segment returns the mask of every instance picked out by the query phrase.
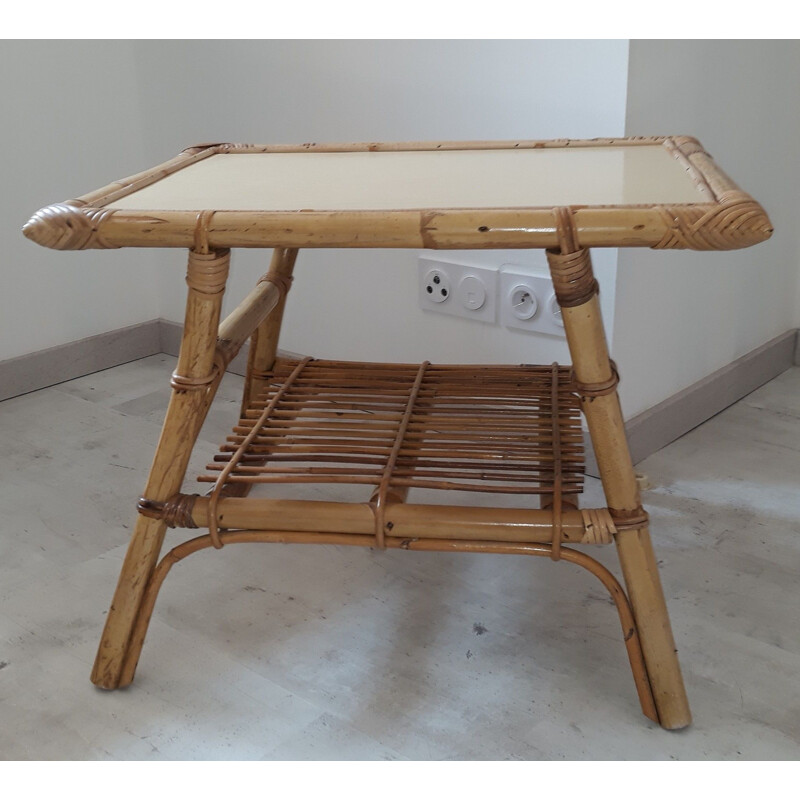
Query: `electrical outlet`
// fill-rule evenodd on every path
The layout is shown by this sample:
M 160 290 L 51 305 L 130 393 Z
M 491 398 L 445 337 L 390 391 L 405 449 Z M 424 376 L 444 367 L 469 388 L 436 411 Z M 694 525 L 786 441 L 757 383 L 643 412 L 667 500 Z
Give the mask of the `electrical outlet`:
M 425 258 L 419 258 L 419 300 L 421 308 L 489 323 L 496 322 L 497 288 L 497 270 L 484 267 L 476 267 Z
M 425 298 L 429 303 L 440 304 L 445 302 L 449 299 L 451 292 L 451 285 L 449 277 L 446 271 L 434 266 L 430 266 L 430 269 L 426 268 L 422 281 L 422 287 L 425 293 Z
M 523 267 L 508 264 L 501 266 L 499 298 L 500 323 L 506 327 L 532 332 L 564 338 L 565 334 L 560 308 L 556 299 L 551 280 L 549 276 L 532 275 L 523 271 Z

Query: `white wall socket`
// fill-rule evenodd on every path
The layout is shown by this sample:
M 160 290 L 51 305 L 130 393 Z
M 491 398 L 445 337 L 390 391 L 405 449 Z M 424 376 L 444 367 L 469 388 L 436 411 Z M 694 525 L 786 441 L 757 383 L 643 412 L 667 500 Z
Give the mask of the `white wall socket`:
M 564 338 L 565 334 L 560 309 L 557 302 L 550 277 L 527 274 L 519 265 L 506 264 L 501 267 L 498 298 L 500 322 L 506 327 Z
M 482 267 L 477 267 L 426 258 L 419 258 L 419 300 L 421 308 L 489 323 L 496 322 L 498 270 Z

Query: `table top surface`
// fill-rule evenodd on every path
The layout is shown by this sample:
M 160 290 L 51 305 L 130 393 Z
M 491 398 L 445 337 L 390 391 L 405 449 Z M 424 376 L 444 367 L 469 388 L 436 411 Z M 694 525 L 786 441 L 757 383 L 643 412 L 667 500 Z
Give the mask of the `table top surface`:
M 451 249 L 563 246 L 565 230 L 575 246 L 635 246 L 727 249 L 748 246 L 769 237 L 772 230 L 764 210 L 720 170 L 698 142 L 686 136 L 629 139 L 276 146 L 216 144 L 191 147 L 169 162 L 72 200 L 40 210 L 23 232 L 39 244 L 60 249 L 136 246 L 169 247 L 413 247 Z
M 710 199 L 681 163 L 661 145 L 633 147 L 615 146 L 603 147 L 482 150 L 368 152 L 220 153 L 195 163 L 135 192 L 110 202 L 107 207 L 128 210 L 233 210 L 256 211 L 522 208 L 536 206 L 597 205 L 601 206 L 664 203 L 702 203 Z

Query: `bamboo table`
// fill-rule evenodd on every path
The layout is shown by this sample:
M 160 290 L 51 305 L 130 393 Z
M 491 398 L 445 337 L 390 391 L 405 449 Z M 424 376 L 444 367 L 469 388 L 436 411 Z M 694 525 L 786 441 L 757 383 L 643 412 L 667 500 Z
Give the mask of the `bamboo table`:
M 207 144 L 189 148 L 171 161 L 78 198 L 39 210 L 23 229 L 28 238 L 50 248 L 188 247 L 186 326 L 166 417 L 91 677 L 108 690 L 131 684 L 160 585 L 173 564 L 198 550 L 241 542 L 303 542 L 417 550 L 537 555 L 578 564 L 599 578 L 615 602 L 643 713 L 668 729 L 683 728 L 691 719 L 661 585 L 627 444 L 616 388 L 619 374 L 609 357 L 589 254 L 590 247 L 640 247 L 712 250 L 746 247 L 769 238 L 772 226 L 762 208 L 725 176 L 694 138 L 677 137 L 604 140 L 275 146 Z M 573 362 L 571 367 L 380 364 L 278 357 L 278 335 L 299 247 L 469 249 L 545 248 Z M 180 493 L 192 449 L 226 367 L 247 340 L 251 340 L 241 417 L 201 480 L 211 485 L 205 496 Z M 234 247 L 273 248 L 270 269 L 220 326 L 220 309 Z M 261 483 L 359 483 L 372 488 L 362 503 L 280 500 L 248 496 Z M 419 488 L 529 494 L 539 507 L 521 509 L 407 503 L 410 489 Z M 578 508 L 583 474 L 581 411 L 587 420 L 605 492 L 606 508 Z M 596 545 L 615 542 L 627 593 L 611 572 L 573 545 Z M 208 530 L 159 558 L 167 526 Z

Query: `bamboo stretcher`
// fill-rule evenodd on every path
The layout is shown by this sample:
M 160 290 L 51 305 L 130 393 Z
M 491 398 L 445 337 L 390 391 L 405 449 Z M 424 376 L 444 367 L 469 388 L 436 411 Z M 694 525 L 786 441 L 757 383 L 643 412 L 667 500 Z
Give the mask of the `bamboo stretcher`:
M 591 246 L 715 249 L 747 247 L 769 238 L 772 227 L 763 209 L 724 174 L 697 141 L 687 136 L 631 139 L 276 146 L 198 144 L 163 165 L 36 213 L 23 230 L 31 240 L 51 248 L 184 247 L 189 250 L 185 323 L 169 408 L 93 669 L 92 681 L 108 690 L 131 684 L 160 587 L 174 563 L 198 551 L 242 542 L 311 543 L 413 550 L 534 555 L 579 565 L 603 582 L 617 609 L 642 713 L 669 730 L 683 728 L 691 719 L 648 527 L 629 453 L 617 394 L 618 370 L 609 357 L 589 252 Z M 545 248 L 569 346 L 572 366 L 388 364 L 278 357 L 278 339 L 298 250 L 305 247 L 377 247 L 451 249 Z M 251 341 L 240 418 L 199 480 L 207 494 L 180 492 L 193 446 L 225 370 L 247 340 Z M 236 309 L 219 324 L 232 247 L 273 248 L 271 267 Z M 258 498 L 259 486 L 293 483 L 352 484 L 366 488 L 363 503 Z M 513 494 L 530 498 L 526 508 L 418 504 L 408 498 L 415 489 Z M 581 417 L 589 427 L 607 506 L 581 509 L 584 464 Z M 609 570 L 577 547 L 613 544 L 619 556 L 625 589 Z M 207 530 L 161 555 L 166 527 Z

